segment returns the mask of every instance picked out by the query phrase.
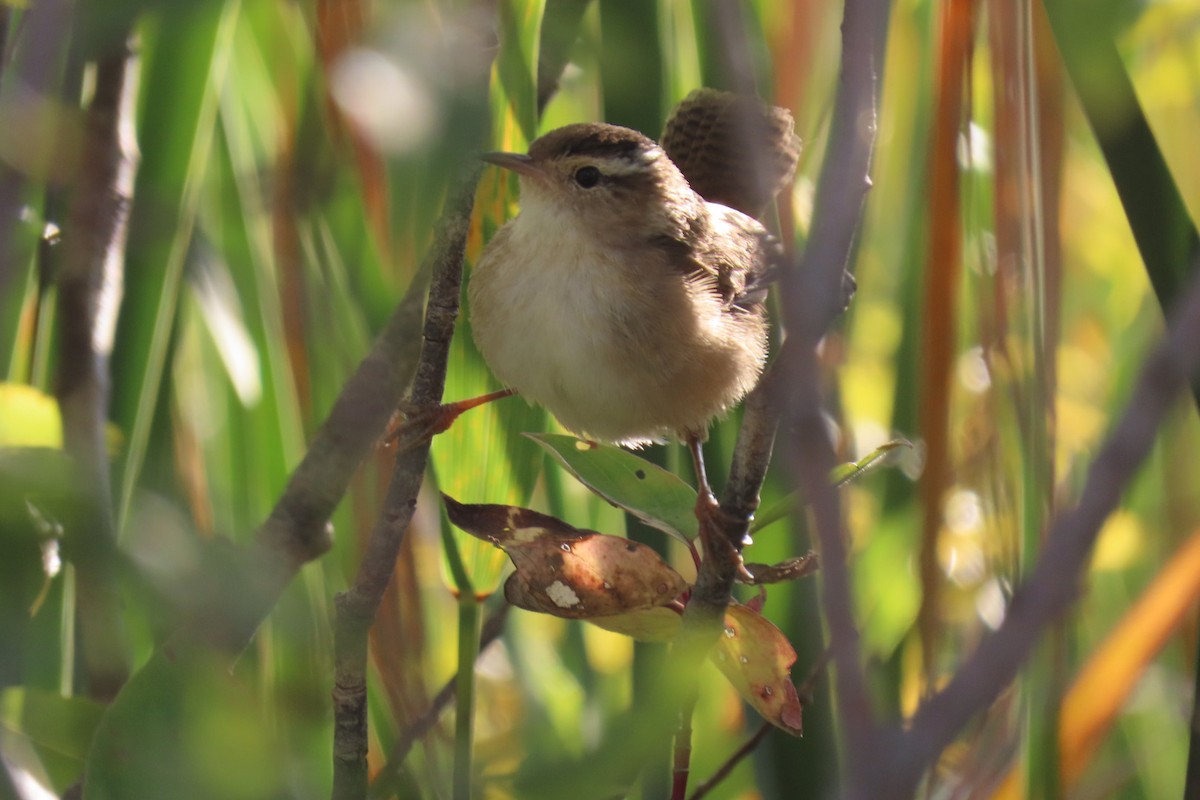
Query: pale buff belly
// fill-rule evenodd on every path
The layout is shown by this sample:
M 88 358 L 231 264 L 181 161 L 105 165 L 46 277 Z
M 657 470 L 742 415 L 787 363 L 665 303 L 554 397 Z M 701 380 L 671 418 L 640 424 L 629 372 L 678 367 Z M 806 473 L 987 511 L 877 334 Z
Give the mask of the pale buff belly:
M 470 286 L 470 313 L 475 339 L 490 368 L 502 383 L 519 391 L 527 400 L 545 406 L 565 427 L 582 436 L 612 442 L 639 443 L 689 432 L 702 432 L 710 419 L 738 401 L 755 383 L 764 355 L 765 326 L 757 316 L 721 314 L 715 302 L 697 309 L 681 283 L 631 284 L 624 264 L 613 262 L 580 263 L 561 260 L 561 248 L 545 254 L 524 247 L 522 260 L 507 258 L 503 240 L 473 274 Z M 539 255 L 550 256 L 547 263 L 535 264 Z

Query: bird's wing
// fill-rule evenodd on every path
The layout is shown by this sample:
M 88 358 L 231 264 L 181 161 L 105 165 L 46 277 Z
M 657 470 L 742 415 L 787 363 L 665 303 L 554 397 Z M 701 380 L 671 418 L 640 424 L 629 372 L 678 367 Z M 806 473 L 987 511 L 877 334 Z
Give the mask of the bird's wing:
M 776 279 L 785 260 L 783 249 L 777 238 L 772 235 L 756 220 L 739 211 L 716 204 L 709 204 L 709 218 L 714 230 L 709 252 L 704 260 L 717 268 L 721 296 L 726 306 L 750 310 L 759 306 L 765 301 L 770 284 Z
M 756 220 L 736 210 L 718 204 L 708 203 L 707 214 L 694 220 L 692 224 L 704 227 L 702 231 L 692 231 L 684 238 L 665 236 L 658 237 L 654 243 L 662 250 L 673 267 L 689 281 L 703 286 L 718 296 L 723 306 L 729 309 L 751 310 L 760 306 L 784 259 L 782 248 L 777 240 Z

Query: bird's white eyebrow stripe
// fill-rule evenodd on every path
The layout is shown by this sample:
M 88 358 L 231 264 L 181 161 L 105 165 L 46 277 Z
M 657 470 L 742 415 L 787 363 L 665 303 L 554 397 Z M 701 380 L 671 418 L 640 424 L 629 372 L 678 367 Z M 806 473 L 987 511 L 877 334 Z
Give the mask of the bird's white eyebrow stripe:
M 594 163 L 605 174 L 618 177 L 638 173 L 644 173 L 646 167 L 665 155 L 659 146 L 654 148 L 640 151 L 632 157 L 624 156 L 601 156 L 593 159 L 588 163 Z M 577 154 L 576 158 L 582 161 L 587 159 L 583 156 Z

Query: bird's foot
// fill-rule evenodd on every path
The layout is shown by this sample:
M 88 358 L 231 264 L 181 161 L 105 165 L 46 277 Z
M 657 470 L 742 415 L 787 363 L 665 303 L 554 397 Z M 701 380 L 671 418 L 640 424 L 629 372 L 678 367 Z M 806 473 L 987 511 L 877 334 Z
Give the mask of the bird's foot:
M 389 424 L 383 440 L 386 446 L 395 447 L 400 453 L 428 443 L 434 436 L 447 430 L 462 413 L 495 400 L 514 395 L 516 390 L 507 389 L 464 400 L 442 404 L 421 404 L 401 400 Z

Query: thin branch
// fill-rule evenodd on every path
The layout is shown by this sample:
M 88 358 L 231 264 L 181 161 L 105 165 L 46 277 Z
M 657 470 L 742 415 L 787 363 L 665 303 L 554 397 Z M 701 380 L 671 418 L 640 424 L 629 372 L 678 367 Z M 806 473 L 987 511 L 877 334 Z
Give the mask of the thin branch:
M 794 361 L 787 363 L 789 394 L 786 447 L 791 465 L 809 503 L 821 547 L 823 600 L 830 630 L 830 647 L 837 670 L 837 698 L 845 733 L 848 791 L 853 796 L 863 762 L 874 757 L 877 732 L 865 683 L 851 596 L 839 499 L 827 478 L 836 461 L 821 410 L 820 374 L 815 349 L 828 324 L 842 307 L 843 280 L 861 223 L 870 174 L 876 131 L 876 107 L 890 5 L 884 0 L 847 0 L 844 15 L 840 81 L 835 103 L 827 152 L 818 184 L 811 235 L 798 270 L 784 276 L 785 314 L 789 329 L 799 340 Z
M 983 640 L 945 688 L 919 708 L 880 780 L 893 787 L 914 787 L 921 775 L 971 718 L 988 707 L 1013 680 L 1047 626 L 1062 615 L 1078 597 L 1081 580 L 1101 525 L 1118 505 L 1121 496 L 1152 447 L 1159 425 L 1200 364 L 1200 264 L 1195 264 L 1192 282 L 1165 341 L 1150 355 L 1124 413 L 1094 461 L 1077 507 L 1059 516 L 1051 526 L 1042 554 L 1028 580 L 1016 591 L 1000 629 Z
M 731 774 L 736 767 L 760 745 L 772 728 L 771 723 L 764 721 L 752 736 L 735 751 L 708 780 L 698 786 L 688 800 L 700 800 L 710 792 Z
M 109 701 L 127 680 L 129 667 L 119 601 L 111 579 L 116 538 L 105 427 L 108 419 L 111 351 L 122 293 L 126 238 L 138 159 L 133 118 L 137 71 L 133 54 L 122 43 L 121 50 L 98 61 L 93 99 L 87 112 L 81 166 L 69 215 L 65 252 L 58 278 L 61 330 L 61 346 L 57 390 L 63 425 L 64 448 L 73 456 L 83 477 L 78 521 L 71 545 L 79 577 L 79 615 L 89 694 Z
M 701 648 L 721 619 L 735 576 L 728 567 L 729 551 L 740 558 L 741 542 L 748 528 L 770 460 L 779 422 L 781 393 L 790 388 L 794 390 L 789 417 L 797 430 L 790 440 L 790 453 L 812 454 L 796 465 L 821 530 L 822 557 L 836 562 L 824 582 L 843 699 L 850 745 L 863 744 L 874 735 L 851 610 L 837 495 L 825 478 L 835 463 L 821 415 L 815 349 L 820 338 L 844 306 L 844 276 L 861 221 L 875 137 L 875 108 L 889 9 L 885 0 L 848 0 L 845 12 L 841 79 L 836 99 L 829 146 L 818 187 L 810 240 L 799 267 L 784 277 L 786 321 L 798 344 L 786 346 L 748 400 L 729 480 L 723 493 L 721 532 L 702 522 L 700 534 L 706 551 L 676 644 L 684 653 Z M 754 83 L 743 37 L 726 33 L 730 78 L 743 92 Z M 723 0 L 714 0 L 712 10 L 721 30 L 740 31 L 736 7 Z
M 708 780 L 698 786 L 688 800 L 700 800 L 728 777 L 737 766 L 758 747 L 772 728 L 771 723 L 764 721 L 756 732 L 728 758 Z M 805 680 L 796 690 L 802 706 L 811 705 L 815 682 L 827 665 L 830 654 L 827 649 L 814 664 Z
M 367 637 L 377 608 L 391 578 L 399 548 L 413 514 L 429 457 L 429 441 L 399 452 L 381 514 L 369 538 L 352 588 L 336 597 L 334 707 L 335 711 L 333 799 L 364 798 L 367 790 L 367 730 L 366 685 Z M 458 185 L 447 202 L 435 247 L 433 274 L 426 311 L 422 347 L 408 400 L 416 406 L 431 406 L 441 403 L 450 344 L 458 311 L 462 280 L 463 256 L 475 192 L 481 170 L 475 167 Z
M 679 712 L 679 719 L 674 740 L 672 780 L 672 800 L 686 800 L 686 792 L 690 771 L 690 764 L 692 749 L 691 739 L 693 731 L 692 722 L 695 705 L 695 696 L 687 699 Z
M 380 518 L 370 536 L 352 588 L 335 599 L 335 684 L 333 695 L 335 715 L 333 799 L 356 800 L 367 796 L 367 760 L 366 666 L 369 629 L 392 574 L 402 539 L 414 512 L 429 457 L 429 441 L 399 452 Z M 415 406 L 434 406 L 441 403 L 446 377 L 450 345 L 459 308 L 463 274 L 463 256 L 480 169 L 477 165 L 452 193 L 441 221 L 432 259 L 432 281 L 426 306 L 423 342 L 407 402 Z M 542 39 L 547 58 L 565 68 L 568 59 L 557 54 L 570 51 L 578 28 L 564 23 Z M 538 108 L 539 116 L 551 97 L 559 75 L 545 72 L 539 75 Z M 568 14 L 577 24 L 580 15 Z
M 728 477 L 721 496 L 721 505 L 726 512 L 736 517 L 752 518 L 759 505 L 759 496 L 772 456 L 782 410 L 782 383 L 784 372 L 780 365 L 788 363 L 796 346 L 796 339 L 786 341 L 758 385 L 747 398 L 743 407 L 743 417 L 735 447 Z
M 425 284 L 437 265 L 444 263 L 453 238 L 464 231 L 470 216 L 464 217 L 451 201 L 435 232 L 434 245 L 416 279 L 353 376 L 347 382 L 270 515 L 257 534 L 257 551 L 246 571 L 256 576 L 251 586 L 256 598 L 225 614 L 236 620 L 231 631 L 223 632 L 235 647 L 243 645 L 301 566 L 327 552 L 331 543 L 328 521 L 362 459 L 378 441 L 416 372 L 422 341 L 418 335 L 425 315 Z M 543 59 L 564 65 L 578 29 L 555 23 L 553 33 L 543 33 Z M 546 71 L 539 75 L 539 113 L 552 98 L 559 75 Z M 556 11 L 578 21 L 578 16 L 564 4 L 555 4 Z M 464 181 L 463 187 L 476 184 L 477 174 Z M 410 399 L 419 403 L 416 393 Z

